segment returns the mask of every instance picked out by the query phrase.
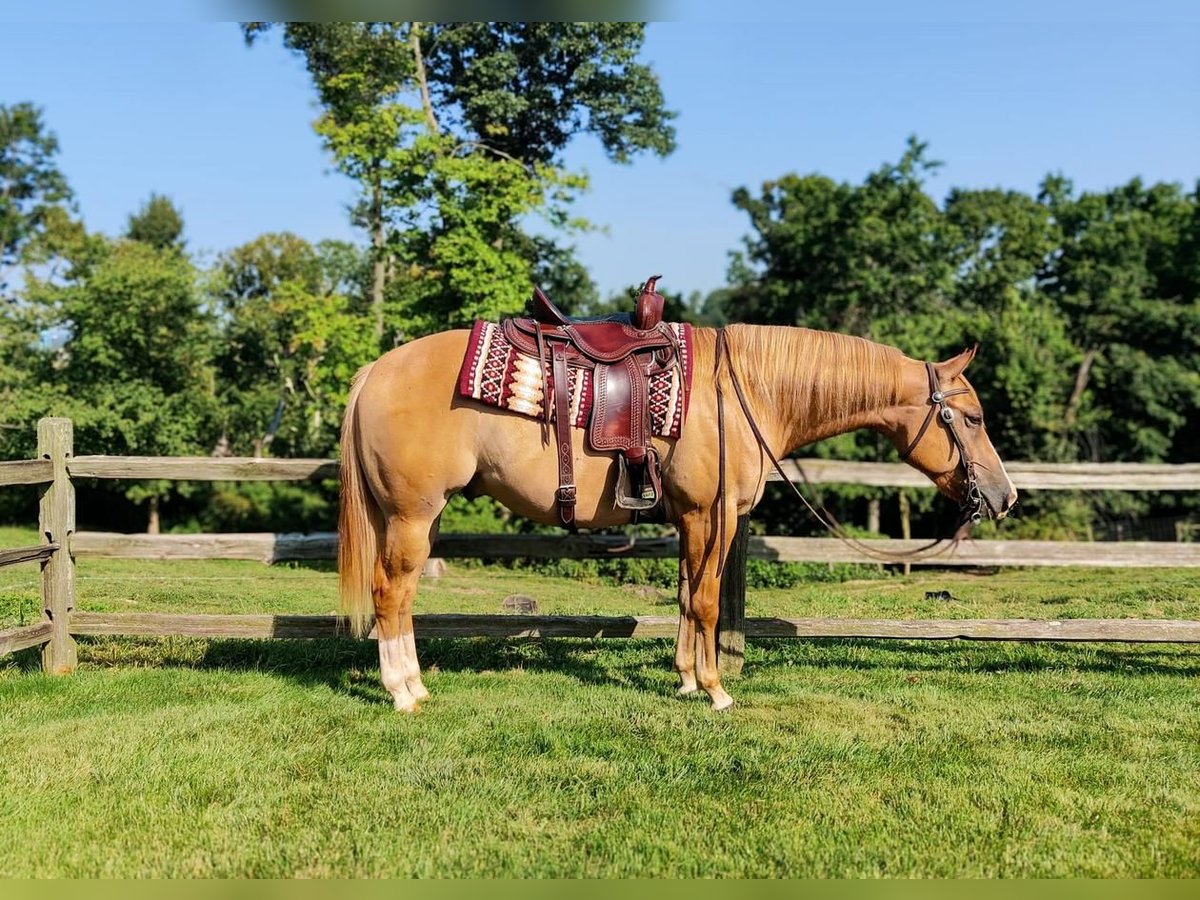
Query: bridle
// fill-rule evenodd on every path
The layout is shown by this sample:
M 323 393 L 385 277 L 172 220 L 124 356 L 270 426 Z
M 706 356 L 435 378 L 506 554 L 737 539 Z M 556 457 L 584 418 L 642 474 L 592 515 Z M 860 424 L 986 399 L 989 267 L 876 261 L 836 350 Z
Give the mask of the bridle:
M 899 456 L 905 461 L 925 435 L 937 415 L 945 424 L 957 449 L 967 477 L 967 491 L 961 504 L 962 515 L 961 524 L 947 545 L 945 538 L 938 538 L 925 545 L 903 553 L 892 553 L 881 551 L 848 534 L 834 515 L 821 503 L 819 511 L 785 473 L 780 462 L 768 445 L 751 412 L 734 367 L 723 328 L 716 330 L 716 343 L 713 375 L 717 401 L 719 454 L 717 514 L 718 522 L 718 577 L 724 568 L 726 540 L 725 473 L 726 460 L 723 393 L 719 376 L 723 361 L 743 413 L 760 448 L 770 460 L 781 479 L 801 500 L 816 519 L 835 536 L 864 555 L 882 562 L 910 562 L 938 555 L 956 544 L 967 532 L 969 525 L 982 521 L 985 508 L 973 462 L 967 454 L 965 445 L 955 427 L 955 412 L 946 403 L 947 398 L 969 392 L 968 388 L 942 389 L 933 363 L 925 362 L 930 384 L 929 411 L 915 438 Z M 797 460 L 793 460 L 806 486 L 813 492 L 813 487 Z
M 959 464 L 964 468 L 967 480 L 967 490 L 960 505 L 963 515 L 962 523 L 978 524 L 983 518 L 985 507 L 976 472 L 976 465 L 967 452 L 966 446 L 957 428 L 955 411 L 946 403 L 947 398 L 970 392 L 966 387 L 943 390 L 933 362 L 925 362 L 929 383 L 929 410 L 917 434 L 900 455 L 900 459 L 906 461 L 925 435 L 936 416 L 946 427 L 952 440 L 959 452 Z

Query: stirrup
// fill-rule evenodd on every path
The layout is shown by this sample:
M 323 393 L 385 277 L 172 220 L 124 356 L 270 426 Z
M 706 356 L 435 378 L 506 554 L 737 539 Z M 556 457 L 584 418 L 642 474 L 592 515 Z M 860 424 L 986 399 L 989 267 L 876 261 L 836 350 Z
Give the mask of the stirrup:
M 631 479 L 627 459 L 623 453 L 618 453 L 619 472 L 616 488 L 616 503 L 619 508 L 634 510 L 648 510 L 656 506 L 661 498 L 648 467 L 656 463 L 652 455 L 647 453 L 646 461 L 642 465 L 644 470 L 639 493 L 635 494 L 631 488 Z

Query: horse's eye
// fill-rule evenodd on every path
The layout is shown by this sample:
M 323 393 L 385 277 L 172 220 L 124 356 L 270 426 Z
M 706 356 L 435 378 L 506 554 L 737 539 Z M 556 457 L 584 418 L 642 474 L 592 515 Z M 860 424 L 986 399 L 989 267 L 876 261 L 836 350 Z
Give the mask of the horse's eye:
M 965 414 L 964 417 L 968 425 L 972 427 L 980 427 L 983 423 L 982 417 L 978 415 Z

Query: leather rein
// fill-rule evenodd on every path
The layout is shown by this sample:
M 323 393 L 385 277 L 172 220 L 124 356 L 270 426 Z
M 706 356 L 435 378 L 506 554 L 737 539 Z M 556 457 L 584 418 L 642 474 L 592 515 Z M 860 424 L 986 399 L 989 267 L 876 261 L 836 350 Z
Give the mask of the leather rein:
M 850 536 L 834 515 L 822 503 L 819 509 L 801 492 L 783 470 L 781 463 L 769 447 L 751 412 L 732 361 L 724 328 L 717 328 L 714 373 L 717 402 L 719 445 L 719 465 L 718 492 L 720 540 L 717 575 L 721 574 L 725 560 L 726 532 L 724 400 L 720 377 L 722 358 L 742 411 L 760 448 L 767 456 L 781 479 L 800 499 L 815 518 L 833 535 L 862 554 L 880 562 L 910 562 L 916 559 L 927 559 L 944 552 L 966 534 L 967 523 L 976 524 L 983 518 L 984 502 L 978 484 L 975 467 L 955 426 L 955 411 L 945 403 L 947 398 L 968 392 L 967 388 L 942 389 L 933 363 L 925 362 L 930 387 L 929 410 L 917 434 L 899 457 L 906 461 L 924 437 L 936 416 L 945 424 L 959 453 L 959 463 L 966 471 L 968 487 L 963 503 L 961 524 L 947 545 L 945 538 L 939 538 L 905 553 L 890 553 L 871 547 L 869 543 Z M 793 460 L 809 492 L 816 493 L 799 462 Z

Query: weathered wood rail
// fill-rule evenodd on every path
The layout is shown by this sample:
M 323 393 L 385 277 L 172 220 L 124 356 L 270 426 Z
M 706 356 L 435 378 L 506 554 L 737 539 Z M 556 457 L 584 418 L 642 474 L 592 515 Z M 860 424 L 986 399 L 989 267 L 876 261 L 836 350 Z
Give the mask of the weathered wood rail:
M 336 534 L 131 535 L 76 531 L 73 478 L 154 479 L 208 481 L 336 479 L 338 473 L 335 460 L 231 458 L 73 456 L 71 421 L 65 419 L 43 419 L 39 424 L 38 460 L 0 461 L 0 485 L 43 484 L 38 527 L 46 542 L 38 546 L 0 550 L 0 566 L 37 561 L 42 565 L 43 620 L 0 632 L 0 654 L 42 645 L 43 667 L 54 672 L 72 672 L 76 660 L 75 635 L 192 635 L 226 638 L 321 638 L 346 634 L 345 622 L 336 616 L 107 614 L 75 610 L 74 558 L 83 558 L 305 560 L 336 558 Z M 1176 642 L 1200 642 L 1200 622 L 1172 620 L 891 620 L 744 618 L 744 580 L 746 559 L 812 562 L 876 562 L 857 549 L 834 539 L 749 536 L 747 520 L 741 519 L 722 592 L 720 649 L 725 670 L 739 670 L 746 637 Z M 939 566 L 1200 566 L 1200 543 L 1128 542 L 965 541 L 918 563 Z M 418 632 L 427 637 L 675 637 L 676 618 L 649 616 L 497 616 L 416 615 Z M 607 535 L 446 535 L 439 537 L 434 553 L 449 558 L 674 558 L 679 550 L 676 537 L 630 539 Z M 1200 490 L 1200 465 L 1010 463 L 1006 468 L 1021 490 Z M 818 460 L 784 461 L 785 473 L 794 481 L 930 488 L 928 481 L 905 465 Z M 924 544 L 918 540 L 872 540 L 877 549 L 903 552 Z
M 192 481 L 252 480 L 257 481 L 299 481 L 339 477 L 336 459 L 287 459 L 240 457 L 116 457 L 86 454 L 66 461 L 72 478 L 157 479 Z M 1023 490 L 1200 490 L 1200 464 L 1055 463 L 1013 462 L 1005 466 L 1016 487 Z M 841 483 L 888 487 L 933 488 L 925 477 L 905 464 L 809 459 L 798 462 L 790 458 L 782 464 L 791 481 L 819 483 Z M 36 460 L 0 463 L 0 484 L 34 483 L 50 479 L 49 461 Z M 22 471 L 26 480 L 7 481 L 3 472 L 11 466 L 14 479 Z M 782 480 L 773 471 L 769 480 Z
M 71 553 L 78 558 L 114 558 L 172 560 L 233 559 L 265 562 L 336 559 L 337 533 L 290 534 L 252 533 L 147 535 L 81 531 L 71 537 Z M 1020 566 L 1171 567 L 1200 566 L 1200 544 L 1157 542 L 1084 542 L 972 540 L 941 545 L 932 556 L 914 560 L 913 565 L 964 567 Z M 432 553 L 443 558 L 535 559 L 676 558 L 679 554 L 677 537 L 630 539 L 617 535 L 493 535 L 447 534 L 438 537 Z M 836 539 L 769 536 L 748 536 L 747 558 L 781 562 L 874 563 L 879 560 Z M 870 541 L 870 547 L 890 552 L 909 552 L 928 545 L 928 541 L 891 539 Z
M 0 567 L 25 562 L 47 560 L 53 553 L 59 549 L 60 544 L 54 543 L 28 547 L 0 550 Z
M 49 460 L 36 460 L 21 460 L 0 462 L 0 486 L 46 483 L 54 479 L 54 464 Z
M 745 619 L 745 636 L 757 638 L 853 638 L 923 640 L 1033 640 L 1074 642 L 1200 642 L 1200 621 L 1127 619 L 1001 620 L 960 619 L 920 620 L 754 617 Z M 220 638 L 330 638 L 349 634 L 348 620 L 337 616 L 249 614 L 211 615 L 76 612 L 71 632 L 82 635 L 185 636 Z M 676 616 L 415 614 L 414 625 L 421 637 L 574 637 L 675 638 L 677 629 Z

